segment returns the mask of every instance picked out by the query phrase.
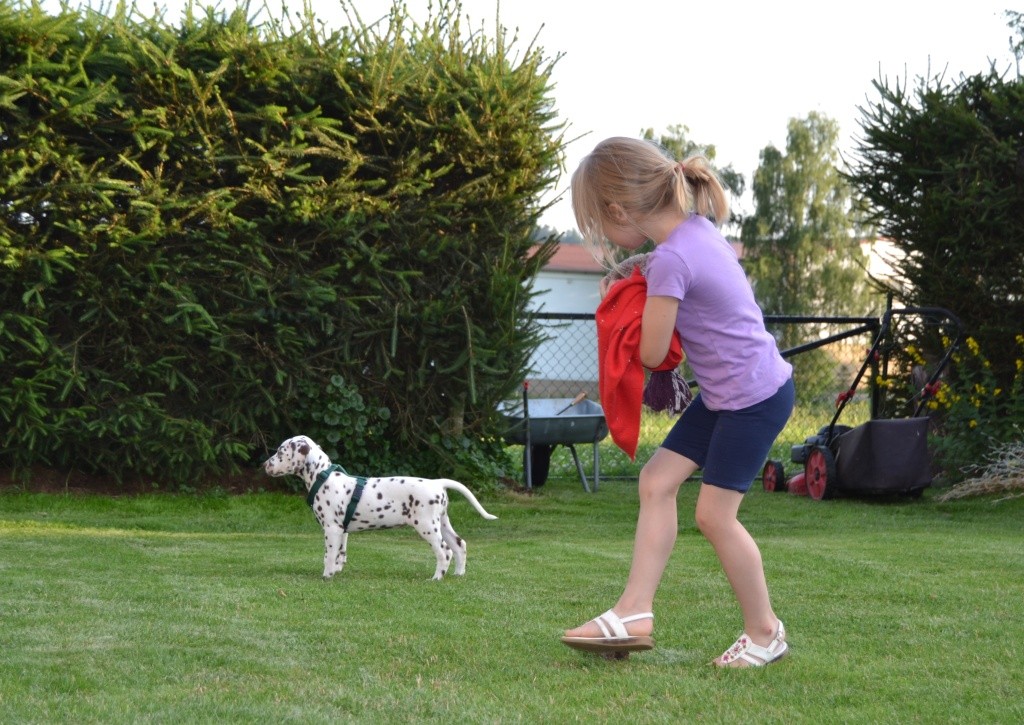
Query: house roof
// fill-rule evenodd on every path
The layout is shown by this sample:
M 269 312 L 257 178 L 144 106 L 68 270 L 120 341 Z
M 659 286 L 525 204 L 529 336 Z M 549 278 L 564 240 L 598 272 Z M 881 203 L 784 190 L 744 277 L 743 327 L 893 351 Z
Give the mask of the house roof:
M 578 244 L 559 244 L 554 254 L 544 267 L 545 271 L 585 273 L 604 275 L 607 271 L 585 246 Z M 531 257 L 539 247 L 535 246 L 530 249 Z

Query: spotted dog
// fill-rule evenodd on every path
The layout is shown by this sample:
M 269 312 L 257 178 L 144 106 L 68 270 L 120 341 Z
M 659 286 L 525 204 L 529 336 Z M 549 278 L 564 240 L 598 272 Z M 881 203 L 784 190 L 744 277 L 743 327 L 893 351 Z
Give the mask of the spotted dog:
M 468 488 L 455 480 L 406 477 L 366 478 L 351 476 L 339 466 L 333 465 L 324 451 L 308 437 L 298 436 L 285 440 L 264 464 L 264 471 L 271 476 L 296 475 L 303 479 L 307 493 L 307 501 L 324 530 L 325 546 L 323 578 L 327 579 L 342 571 L 346 561 L 348 532 L 410 525 L 432 547 L 437 562 L 433 580 L 442 580 L 454 556 L 454 575 L 464 575 L 466 563 L 466 543 L 453 529 L 449 520 L 447 489 L 453 489 L 465 496 L 481 516 L 490 520 L 497 518 L 486 511 Z

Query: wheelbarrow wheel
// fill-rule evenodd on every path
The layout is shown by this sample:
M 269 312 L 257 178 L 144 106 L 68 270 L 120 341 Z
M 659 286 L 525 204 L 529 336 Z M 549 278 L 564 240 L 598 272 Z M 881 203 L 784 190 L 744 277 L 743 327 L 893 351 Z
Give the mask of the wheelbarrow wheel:
M 809 453 L 805 465 L 805 478 L 809 496 L 815 500 L 822 500 L 834 498 L 837 486 L 835 460 L 831 451 L 826 446 L 816 446 Z
M 528 456 L 524 446 L 524 468 L 529 465 L 531 477 L 531 487 L 536 488 L 542 487 L 549 477 L 550 462 L 554 445 L 537 444 L 530 447 Z
M 784 474 L 783 462 L 776 460 L 768 460 L 765 465 L 763 470 L 762 477 L 763 490 L 767 492 L 786 492 L 786 480 Z

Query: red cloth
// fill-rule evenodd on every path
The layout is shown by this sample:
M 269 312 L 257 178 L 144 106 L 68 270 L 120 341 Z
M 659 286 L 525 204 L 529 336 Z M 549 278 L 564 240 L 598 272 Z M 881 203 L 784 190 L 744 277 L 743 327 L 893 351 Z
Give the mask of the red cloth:
M 608 427 L 614 442 L 634 461 L 639 435 L 641 410 L 645 375 L 639 356 L 642 316 L 647 297 L 647 283 L 639 268 L 635 267 L 631 276 L 614 284 L 597 309 L 595 317 L 597 326 L 600 400 Z M 655 370 L 671 370 L 677 367 L 684 357 L 679 336 L 675 331 L 666 358 Z

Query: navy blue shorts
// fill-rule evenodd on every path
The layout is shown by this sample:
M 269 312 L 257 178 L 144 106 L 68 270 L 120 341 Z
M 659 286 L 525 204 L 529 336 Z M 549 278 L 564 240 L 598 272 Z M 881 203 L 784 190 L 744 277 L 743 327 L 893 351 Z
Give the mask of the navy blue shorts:
M 699 393 L 691 402 L 662 443 L 662 447 L 684 456 L 698 464 L 703 470 L 703 482 L 718 487 L 745 493 L 762 470 L 772 445 L 786 424 L 793 410 L 795 397 L 794 383 L 791 379 L 767 400 L 743 409 L 713 411 L 706 408 Z

